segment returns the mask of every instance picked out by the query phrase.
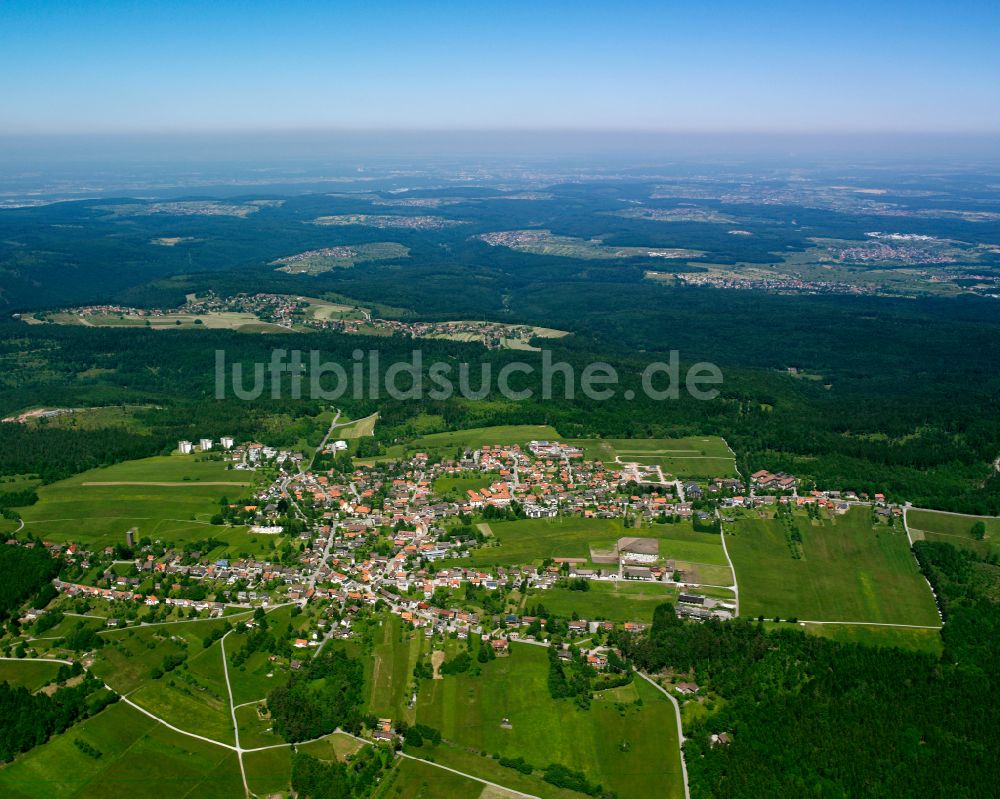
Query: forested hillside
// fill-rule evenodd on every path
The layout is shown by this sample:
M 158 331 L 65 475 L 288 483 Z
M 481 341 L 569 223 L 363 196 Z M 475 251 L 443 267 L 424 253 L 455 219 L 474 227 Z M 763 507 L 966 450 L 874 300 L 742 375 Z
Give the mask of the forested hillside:
M 620 638 L 624 650 L 642 669 L 688 675 L 723 698 L 714 712 L 687 721 L 685 751 L 693 797 L 729 798 L 771 796 L 938 796 L 985 797 L 993 795 L 1000 744 L 995 733 L 1000 714 L 1000 605 L 997 601 L 1000 567 L 944 544 L 917 543 L 918 556 L 939 597 L 946 617 L 943 657 L 892 649 L 842 644 L 789 629 L 770 633 L 761 623 L 750 621 L 691 623 L 680 621 L 669 603 L 658 607 L 648 635 Z M 709 736 L 725 732 L 732 738 L 729 744 L 712 746 Z

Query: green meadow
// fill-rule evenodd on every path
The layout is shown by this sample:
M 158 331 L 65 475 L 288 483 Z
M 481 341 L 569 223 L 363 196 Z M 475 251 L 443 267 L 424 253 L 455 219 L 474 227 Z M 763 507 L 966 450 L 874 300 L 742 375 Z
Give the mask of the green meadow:
M 251 473 L 226 469 L 222 461 L 201 459 L 197 456 L 172 455 L 125 462 L 114 466 L 88 471 L 68 479 L 37 488 L 39 502 L 19 510 L 27 530 L 47 540 L 58 542 L 76 541 L 97 547 L 124 543 L 126 530 L 137 527 L 137 539 L 146 536 L 174 544 L 211 537 L 225 541 L 230 552 L 264 553 L 269 545 L 264 537 L 250 537 L 245 529 L 211 525 L 209 520 L 217 512 L 221 498 L 236 501 L 250 492 Z
M 0 770 L 0 794 L 10 799 L 81 799 L 92 797 L 107 799 L 159 799 L 165 796 L 196 796 L 208 799 L 226 799 L 244 795 L 236 754 L 230 750 L 177 733 L 123 703 L 118 703 L 50 740 L 45 746 L 36 748 Z M 99 759 L 85 754 L 76 747 L 74 739 L 80 739 L 101 753 Z
M 524 565 L 539 562 L 547 558 L 580 558 L 590 561 L 592 547 L 598 550 L 612 549 L 620 537 L 645 537 L 659 539 L 659 556 L 665 560 L 674 560 L 678 568 L 684 569 L 687 581 L 727 586 L 733 583 L 718 534 L 697 532 L 688 521 L 671 524 L 656 523 L 638 528 L 625 528 L 622 520 L 561 516 L 548 519 L 528 519 L 509 522 L 489 522 L 493 536 L 484 546 L 470 551 L 468 557 L 457 562 L 475 566 L 506 565 Z M 616 570 L 615 564 L 591 564 L 595 569 Z
M 727 529 L 727 545 L 735 567 L 740 589 L 740 610 L 743 615 L 826 621 L 868 622 L 939 626 L 940 622 L 932 594 L 918 568 L 902 526 L 872 525 L 870 510 L 857 506 L 844 516 L 828 517 L 813 523 L 802 513 L 794 517 L 803 539 L 801 559 L 794 559 L 782 524 L 775 519 L 745 514 Z
M 485 546 L 471 551 L 465 561 L 474 566 L 499 565 L 523 565 L 555 557 L 590 558 L 590 544 L 598 545 L 602 548 L 610 547 L 623 535 L 644 535 L 649 527 L 639 531 L 626 530 L 621 519 L 594 519 L 575 517 L 556 517 L 551 519 L 528 519 L 510 522 L 490 522 L 493 538 Z M 604 566 L 605 569 L 614 568 L 613 564 Z
M 375 643 L 372 656 L 364 658 L 366 683 L 368 690 L 368 712 L 378 717 L 386 717 L 395 719 L 413 717 L 408 708 L 413 686 L 413 669 L 427 645 L 425 637 L 420 631 L 407 630 L 398 616 L 388 614 L 383 617 L 381 625 L 375 632 Z
M 548 689 L 548 654 L 544 647 L 515 643 L 510 654 L 483 665 L 480 676 L 465 674 L 423 681 L 417 705 L 417 720 L 441 730 L 444 740 L 464 749 L 510 757 L 521 757 L 539 769 L 555 762 L 584 772 L 590 780 L 616 792 L 621 799 L 683 796 L 675 717 L 672 705 L 653 687 L 641 680 L 635 686 L 641 705 L 596 699 L 588 710 L 579 710 L 573 702 L 551 699 Z M 451 766 L 449 747 L 432 747 L 434 759 Z M 481 773 L 474 761 L 462 769 L 477 775 Z M 485 777 L 515 788 L 514 783 L 493 777 Z M 510 730 L 500 725 L 507 718 Z
M 974 551 L 981 556 L 1000 555 L 1000 517 L 982 517 L 938 512 L 929 510 L 909 509 L 906 514 L 907 527 L 914 541 L 921 540 L 938 541 Z M 973 526 L 978 522 L 983 522 L 986 530 L 983 540 L 977 539 L 972 532 Z
M 23 687 L 30 691 L 34 692 L 43 687 L 54 680 L 59 669 L 62 664 L 45 661 L 44 659 L 30 659 L 17 661 L 0 661 L 0 683 L 7 682 L 15 686 Z
M 488 487 L 500 477 L 499 473 L 470 473 L 457 476 L 447 476 L 436 479 L 433 484 L 434 493 L 443 497 L 455 500 L 466 500 L 468 490 L 478 490 Z
M 291 750 L 288 746 L 256 752 L 244 753 L 243 761 L 249 790 L 253 796 L 289 795 L 291 784 Z
M 700 478 L 732 476 L 736 474 L 735 458 L 723 439 L 718 437 L 693 436 L 673 439 L 581 439 L 569 442 L 582 448 L 586 458 L 612 462 L 617 460 L 661 467 L 665 475 L 687 478 Z
M 480 799 L 484 787 L 482 783 L 423 762 L 409 759 L 399 759 L 385 778 L 374 795 L 375 799 L 438 799 L 443 796 L 452 799 Z
M 898 627 L 885 627 L 858 625 L 806 624 L 803 628 L 807 633 L 834 640 L 840 643 L 853 643 L 877 647 L 893 647 L 901 649 L 925 652 L 937 656 L 941 655 L 943 648 L 941 636 L 939 630 Z
M 542 591 L 531 591 L 525 599 L 524 609 L 538 604 L 543 605 L 546 610 L 562 618 L 570 618 L 574 612 L 581 618 L 589 620 L 604 620 L 618 622 L 651 622 L 655 607 L 662 602 L 676 602 L 677 588 L 662 584 L 620 580 L 616 581 L 595 581 L 589 581 L 589 591 L 576 591 L 560 587 L 555 587 Z
M 343 733 L 333 733 L 321 739 L 303 744 L 297 745 L 297 750 L 316 758 L 328 762 L 345 760 L 359 751 L 365 745 L 353 737 Z

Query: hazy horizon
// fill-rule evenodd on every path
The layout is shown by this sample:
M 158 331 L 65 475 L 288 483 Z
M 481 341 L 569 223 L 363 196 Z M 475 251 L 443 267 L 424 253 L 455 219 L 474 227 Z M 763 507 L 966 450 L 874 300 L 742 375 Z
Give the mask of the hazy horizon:
M 700 135 L 707 133 L 1000 133 L 1000 50 L 996 46 L 1000 9 L 991 3 L 770 3 L 765 6 L 722 1 L 702 8 L 672 3 L 525 3 L 489 4 L 388 2 L 356 8 L 297 2 L 276 5 L 258 2 L 96 3 L 14 0 L 5 4 L 0 44 L 11 67 L 0 76 L 5 105 L 0 134 L 84 134 L 314 130 L 453 129 L 625 130 Z

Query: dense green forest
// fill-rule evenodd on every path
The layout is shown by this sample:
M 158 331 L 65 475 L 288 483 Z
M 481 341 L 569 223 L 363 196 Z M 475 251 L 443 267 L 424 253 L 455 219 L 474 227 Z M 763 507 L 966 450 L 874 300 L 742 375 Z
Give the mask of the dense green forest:
M 392 756 L 388 750 L 366 747 L 353 757 L 350 763 L 322 761 L 301 752 L 295 752 L 292 757 L 291 785 L 300 799 L 360 799 L 371 795 L 383 770 L 391 763 Z
M 0 620 L 4 619 L 23 602 L 37 593 L 55 577 L 59 570 L 59 562 L 51 556 L 47 550 L 42 547 L 29 548 L 20 546 L 0 545 L 0 610 Z
M 986 797 L 994 794 L 1000 743 L 995 733 L 1000 716 L 1000 568 L 945 544 L 916 544 L 920 564 L 934 586 L 947 621 L 942 633 L 946 650 L 940 659 L 922 653 L 838 643 L 790 629 L 767 631 L 762 624 L 749 621 L 690 623 L 680 621 L 670 603 L 658 607 L 649 633 L 640 637 L 620 636 L 621 647 L 642 669 L 688 675 L 723 698 L 709 714 L 687 721 L 684 746 L 693 797 L 752 797 L 785 795 L 827 797 L 866 796 L 873 797 L 924 796 Z M 732 737 L 730 744 L 711 746 L 710 735 L 726 732 Z
M 363 667 L 360 661 L 349 657 L 341 651 L 333 651 L 303 662 L 301 669 L 292 673 L 286 685 L 272 689 L 267 698 L 267 704 L 272 717 L 274 730 L 288 742 L 298 742 L 318 738 L 339 728 L 355 734 L 360 733 L 362 721 L 361 706 L 363 702 Z
M 62 687 L 51 694 L 39 693 L 33 694 L 23 687 L 14 687 L 6 682 L 0 683 L 0 716 L 4 723 L 0 725 L 0 762 L 9 762 L 18 754 L 44 743 L 53 735 L 64 731 L 78 721 L 98 712 L 110 703 L 117 700 L 117 695 L 108 693 L 95 700 L 90 697 L 102 687 L 102 683 L 95 678 L 88 676 L 72 687 Z
M 563 436 L 658 436 L 708 433 L 726 436 L 744 470 L 784 470 L 827 487 L 877 492 L 925 506 L 975 513 L 1000 514 L 1000 480 L 991 465 L 1000 452 L 1000 324 L 995 301 L 984 297 L 888 297 L 734 291 L 660 284 L 646 279 L 650 257 L 595 259 L 532 253 L 484 243 L 478 233 L 531 228 L 617 246 L 688 248 L 704 254 L 688 262 L 670 261 L 671 270 L 701 270 L 700 264 L 764 263 L 811 248 L 817 239 L 865 241 L 868 231 L 891 229 L 956 241 L 1000 241 L 1000 221 L 926 215 L 937 203 L 911 191 L 921 178 L 902 172 L 856 173 L 887 187 L 884 199 L 913 213 L 897 221 L 870 213 L 865 204 L 824 197 L 817 203 L 798 180 L 773 174 L 734 206 L 717 198 L 747 194 L 746 178 L 717 165 L 671 166 L 668 177 L 558 182 L 514 202 L 507 191 L 487 186 L 429 187 L 416 177 L 407 201 L 444 203 L 421 211 L 456 225 L 428 229 L 311 225 L 318 216 L 365 213 L 404 217 L 420 212 L 397 205 L 391 176 L 364 185 L 365 193 L 301 193 L 261 207 L 253 196 L 228 196 L 224 202 L 253 208 L 246 216 L 148 212 L 152 200 L 96 200 L 5 210 L 0 216 L 0 300 L 10 312 L 86 302 L 117 302 L 148 307 L 175 308 L 192 292 L 276 292 L 386 305 L 409 320 L 479 319 L 550 326 L 573 332 L 568 338 L 546 341 L 556 358 L 580 368 L 596 359 L 616 365 L 624 388 L 638 389 L 638 375 L 646 365 L 677 349 L 685 365 L 704 360 L 718 364 L 726 378 L 718 400 L 635 401 L 535 400 L 514 403 L 490 394 L 484 401 L 399 402 L 383 398 L 337 402 L 352 417 L 379 411 L 378 444 L 398 443 L 421 431 L 524 422 L 553 424 Z M 0 414 L 40 406 L 145 404 L 130 429 L 60 430 L 0 424 L 0 474 L 39 474 L 46 482 L 96 465 L 170 450 L 178 439 L 227 434 L 285 446 L 313 438 L 320 402 L 216 400 L 212 381 L 215 349 L 225 349 L 230 363 L 267 361 L 272 347 L 312 350 L 345 364 L 354 348 L 379 350 L 384 362 L 410 355 L 414 340 L 314 333 L 261 337 L 216 330 L 145 331 L 30 325 L 9 318 L 0 322 Z M 409 257 L 306 276 L 276 271 L 271 261 L 306 249 L 390 240 L 406 246 Z M 536 362 L 535 353 L 490 351 L 460 342 L 420 340 L 425 360 L 485 361 L 498 367 L 513 360 Z M 936 176 L 933 188 L 958 208 L 982 211 L 990 194 L 979 175 Z M 638 203 L 650 211 L 720 214 L 752 235 L 730 236 L 730 224 L 690 221 L 658 222 L 621 213 Z M 988 248 L 976 254 L 976 269 L 986 276 L 1000 271 L 1000 256 Z M 834 173 L 814 164 L 811 175 L 832 181 Z M 182 237 L 174 247 L 154 244 L 163 237 Z M 782 202 L 755 200 L 773 191 Z
M 643 396 L 638 374 L 658 354 L 587 350 L 574 336 L 553 350 L 553 360 L 571 363 L 578 375 L 593 359 L 609 361 L 619 370 L 621 389 L 616 398 L 602 402 L 566 397 L 557 378 L 553 399 L 541 400 L 538 352 L 486 351 L 477 345 L 451 341 L 420 341 L 425 366 L 436 360 L 491 364 L 495 375 L 504 364 L 519 360 L 536 368 L 524 383 L 536 393 L 533 399 L 513 403 L 494 394 L 478 402 L 457 396 L 447 400 L 339 399 L 335 404 L 354 418 L 379 411 L 376 437 L 385 446 L 436 429 L 519 423 L 552 423 L 564 437 L 648 437 L 706 433 L 724 435 L 736 452 L 743 472 L 764 468 L 785 470 L 826 487 L 881 492 L 919 505 L 975 513 L 1000 513 L 1000 482 L 989 465 L 1000 450 L 1000 372 L 985 373 L 999 362 L 1000 330 L 973 315 L 965 322 L 913 318 L 901 329 L 886 323 L 896 341 L 885 358 L 877 353 L 821 381 L 799 379 L 774 369 L 721 361 L 725 380 L 718 399 L 700 403 L 683 392 L 678 400 L 656 401 Z M 320 333 L 261 337 L 217 330 L 160 332 L 25 325 L 12 320 L 0 322 L 0 361 L 10 365 L 35 363 L 34 371 L 15 368 L 0 373 L 0 414 L 36 406 L 138 405 L 132 427 L 74 430 L 38 425 L 0 424 L 0 474 L 30 473 L 53 479 L 112 461 L 171 451 L 179 440 L 227 434 L 282 446 L 321 439 L 325 426 L 316 416 L 332 403 L 304 400 L 262 398 L 252 402 L 215 398 L 214 350 L 225 349 L 229 364 L 269 361 L 272 347 L 320 351 L 323 359 L 348 364 L 354 349 L 378 349 L 383 363 L 410 358 L 415 342 L 401 337 L 371 338 Z M 937 375 L 911 373 L 912 362 L 899 359 L 899 346 L 916 350 L 920 331 L 932 323 L 940 329 Z M 629 386 L 638 393 L 630 402 L 620 395 Z M 942 365 L 950 346 L 952 353 L 946 369 Z

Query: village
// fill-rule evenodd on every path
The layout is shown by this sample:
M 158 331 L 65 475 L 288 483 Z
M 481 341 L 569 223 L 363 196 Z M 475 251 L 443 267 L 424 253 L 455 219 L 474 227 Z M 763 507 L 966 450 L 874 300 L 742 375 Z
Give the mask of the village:
M 481 637 L 501 652 L 511 640 L 547 642 L 556 628 L 565 647 L 616 628 L 608 619 L 538 618 L 509 598 L 541 595 L 553 588 L 583 581 L 656 583 L 675 591 L 679 615 L 696 620 L 734 617 L 734 603 L 705 594 L 674 562 L 667 542 L 643 535 L 644 528 L 663 520 L 688 520 L 714 531 L 729 509 L 817 506 L 839 514 L 866 498 L 850 493 L 810 491 L 800 496 L 795 476 L 761 470 L 751 476 L 749 485 L 734 477 L 668 482 L 659 467 L 587 460 L 581 448 L 554 440 L 464 448 L 457 458 L 441 458 L 418 452 L 407 458 L 352 464 L 347 440 L 330 440 L 311 462 L 300 452 L 223 438 L 178 441 L 178 453 L 222 455 L 228 469 L 260 476 L 251 497 L 222 507 L 217 529 L 245 527 L 249 535 L 273 541 L 273 557 L 206 558 L 201 550 L 213 549 L 212 538 L 195 548 L 165 546 L 126 529 L 120 545 L 89 552 L 77 543 L 47 545 L 52 553 L 72 564 L 70 572 L 90 579 L 54 581 L 63 596 L 109 604 L 108 626 L 123 627 L 185 613 L 190 618 L 219 617 L 256 608 L 317 605 L 322 609 L 312 628 L 295 638 L 292 648 L 320 647 L 330 638 L 351 638 L 353 617 L 364 611 L 387 611 L 429 636 Z M 601 548 L 591 546 L 589 558 L 552 551 L 544 559 L 486 567 L 469 566 L 469 554 L 490 546 L 489 519 L 623 519 L 627 534 Z M 883 514 L 900 513 L 877 494 L 874 499 Z M 644 622 L 618 622 L 625 630 L 642 631 Z M 602 664 L 607 654 L 598 646 L 587 653 Z

